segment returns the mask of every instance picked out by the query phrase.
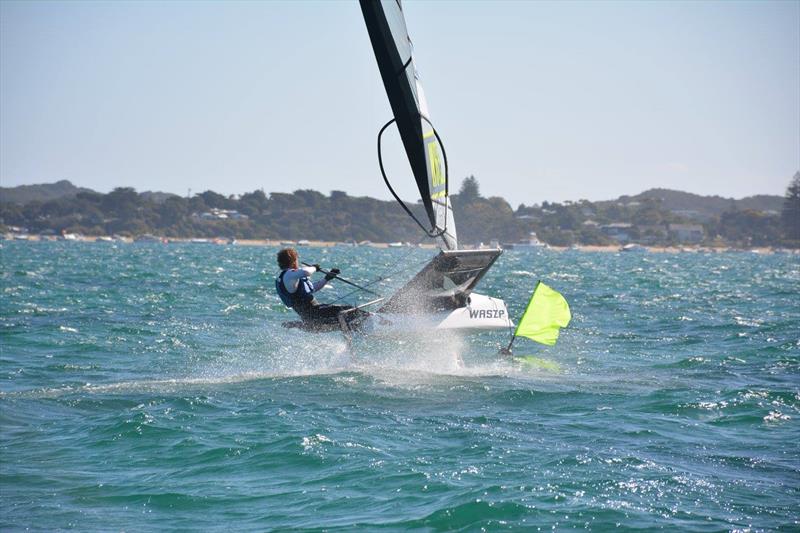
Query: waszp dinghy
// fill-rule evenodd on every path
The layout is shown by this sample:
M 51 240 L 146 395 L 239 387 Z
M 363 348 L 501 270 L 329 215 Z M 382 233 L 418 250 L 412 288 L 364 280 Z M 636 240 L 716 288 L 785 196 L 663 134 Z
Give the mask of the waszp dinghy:
M 374 333 L 388 333 L 420 329 L 477 330 L 505 329 L 513 326 L 503 300 L 472 292 L 474 288 L 500 255 L 503 250 L 459 250 L 454 217 L 449 195 L 449 181 L 446 155 L 439 136 L 432 123 L 425 98 L 412 57 L 412 44 L 408 34 L 400 0 L 360 0 L 360 5 L 384 85 L 394 116 L 380 131 L 378 138 L 378 153 L 381 173 L 392 195 L 428 236 L 436 240 L 442 250 L 416 276 L 380 305 L 377 311 L 364 320 L 363 327 Z M 392 123 L 396 124 L 427 216 L 427 223 L 421 222 L 394 191 L 385 173 L 380 149 L 382 135 Z
M 400 0 L 360 0 L 361 8 L 384 85 L 394 116 L 378 133 L 378 158 L 383 179 L 395 199 L 426 235 L 436 241 L 441 250 L 426 266 L 392 296 L 371 301 L 353 310 L 339 313 L 339 325 L 346 335 L 355 330 L 376 335 L 391 335 L 419 331 L 441 330 L 470 331 L 506 329 L 513 327 L 504 300 L 475 293 L 473 289 L 502 253 L 501 249 L 479 250 L 459 250 L 453 211 L 450 201 L 447 158 L 438 133 L 433 126 L 412 57 L 412 45 L 407 32 Z M 385 173 L 381 152 L 381 136 L 391 124 L 396 124 L 416 183 L 427 220 L 422 222 L 395 192 Z M 283 325 L 314 331 L 329 331 L 337 329 L 335 324 L 317 325 L 291 321 Z

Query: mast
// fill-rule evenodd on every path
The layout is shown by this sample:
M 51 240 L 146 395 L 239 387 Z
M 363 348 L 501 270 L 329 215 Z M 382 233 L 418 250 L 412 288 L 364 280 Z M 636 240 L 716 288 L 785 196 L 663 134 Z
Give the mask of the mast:
M 432 125 L 425 98 L 414 64 L 412 54 L 412 44 L 407 31 L 401 3 L 397 0 L 360 0 L 361 8 L 384 85 L 414 178 L 431 228 L 425 228 L 428 235 L 439 238 L 444 249 L 457 249 L 456 229 L 448 192 L 447 171 L 444 153 L 439 137 Z

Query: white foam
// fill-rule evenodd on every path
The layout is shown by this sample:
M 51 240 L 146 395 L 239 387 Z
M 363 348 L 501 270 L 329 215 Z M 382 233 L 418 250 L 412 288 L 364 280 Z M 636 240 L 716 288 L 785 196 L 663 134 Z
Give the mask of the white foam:
M 385 385 L 407 388 L 446 382 L 447 377 L 473 378 L 498 376 L 526 380 L 554 380 L 559 373 L 544 369 L 527 368 L 488 352 L 487 348 L 470 345 L 469 339 L 457 334 L 442 332 L 428 338 L 382 339 L 363 337 L 355 340 L 351 351 L 343 338 L 337 334 L 307 334 L 289 330 L 270 330 L 260 332 L 254 337 L 237 339 L 236 347 L 228 351 L 213 353 L 196 352 L 192 355 L 180 375 L 164 379 L 146 379 L 96 384 L 92 383 L 14 392 L 0 392 L 0 397 L 16 396 L 31 397 L 57 397 L 74 394 L 106 394 L 138 392 L 174 393 L 186 389 L 219 386 L 268 379 L 332 375 L 342 386 L 355 386 L 360 380 L 352 374 L 368 376 Z

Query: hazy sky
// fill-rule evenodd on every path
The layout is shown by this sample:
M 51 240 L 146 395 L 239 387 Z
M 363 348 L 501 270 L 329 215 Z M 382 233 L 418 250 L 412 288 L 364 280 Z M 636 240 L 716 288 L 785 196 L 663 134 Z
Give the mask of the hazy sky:
M 432 117 L 449 155 L 451 188 L 473 173 L 485 195 L 501 195 L 512 203 L 611 198 L 657 186 L 736 197 L 760 193 L 783 194 L 794 172 L 800 169 L 800 2 L 407 2 L 403 6 Z M 389 198 L 377 169 L 376 131 L 392 116 L 357 2 L 0 2 L 0 7 L 0 184 L 7 186 L 64 180 L 105 192 L 117 186 L 184 193 L 210 189 L 228 194 L 258 190 L 287 192 L 304 188 Z M 396 133 L 389 141 L 390 174 L 404 197 L 416 197 Z

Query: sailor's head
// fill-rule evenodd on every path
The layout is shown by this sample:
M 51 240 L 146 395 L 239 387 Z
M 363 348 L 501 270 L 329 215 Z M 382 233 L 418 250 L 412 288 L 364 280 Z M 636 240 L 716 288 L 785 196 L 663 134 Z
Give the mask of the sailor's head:
M 298 256 L 297 251 L 293 248 L 284 248 L 279 251 L 277 255 L 277 259 L 278 265 L 281 270 L 290 269 L 294 269 L 298 268 Z

